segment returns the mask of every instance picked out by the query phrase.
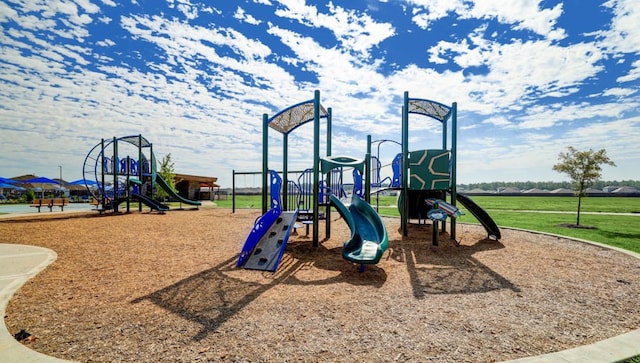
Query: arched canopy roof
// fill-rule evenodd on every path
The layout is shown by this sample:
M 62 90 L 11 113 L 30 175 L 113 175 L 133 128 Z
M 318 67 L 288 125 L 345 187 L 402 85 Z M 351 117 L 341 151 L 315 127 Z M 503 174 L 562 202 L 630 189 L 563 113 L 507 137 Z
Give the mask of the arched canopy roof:
M 321 165 L 321 169 L 322 173 L 328 173 L 332 169 L 338 167 L 352 167 L 359 170 L 362 173 L 364 173 L 365 161 L 364 159 L 358 159 L 348 156 L 329 156 L 320 159 Z
M 408 100 L 408 113 L 412 113 L 419 114 L 431 117 L 443 123 L 447 118 L 448 119 L 451 113 L 451 107 L 445 105 L 431 100 L 412 98 Z
M 137 147 L 149 147 L 151 144 L 147 139 L 139 135 L 129 135 L 131 136 L 126 136 L 118 138 L 116 139 L 119 141 L 124 141 L 133 145 Z
M 267 123 L 271 128 L 284 134 L 288 134 L 298 127 L 310 121 L 314 121 L 314 100 L 309 100 L 289 107 L 281 111 L 277 114 L 269 119 Z M 320 118 L 326 118 L 328 114 L 327 110 L 320 104 Z

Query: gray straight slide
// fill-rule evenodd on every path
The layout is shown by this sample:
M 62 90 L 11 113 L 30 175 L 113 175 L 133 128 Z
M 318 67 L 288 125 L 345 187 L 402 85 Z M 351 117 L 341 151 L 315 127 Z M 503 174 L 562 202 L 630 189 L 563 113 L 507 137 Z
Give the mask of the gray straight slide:
M 297 211 L 292 212 L 282 212 L 273 224 L 267 229 L 258 242 L 243 266 L 246 269 L 250 269 L 270 271 L 276 271 L 285 248 L 293 225 L 297 215 Z

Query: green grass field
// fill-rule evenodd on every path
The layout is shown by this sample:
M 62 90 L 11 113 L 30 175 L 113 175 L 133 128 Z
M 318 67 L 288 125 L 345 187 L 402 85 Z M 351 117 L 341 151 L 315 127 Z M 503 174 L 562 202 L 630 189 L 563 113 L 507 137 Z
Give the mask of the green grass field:
M 562 224 L 574 224 L 576 221 L 577 197 L 531 197 L 473 196 L 473 200 L 489 213 L 499 227 L 513 227 L 555 234 L 598 242 L 640 253 L 640 198 L 622 197 L 591 197 L 583 198 L 582 204 L 581 225 L 593 227 L 592 229 L 584 229 L 561 227 Z M 395 196 L 381 196 L 378 201 L 379 213 L 386 216 L 399 216 Z M 236 208 L 261 208 L 261 196 L 236 196 Z M 465 215 L 459 218 L 460 223 L 479 223 L 469 212 L 462 208 Z M 231 199 L 223 201 L 216 201 L 218 207 L 231 208 Z M 372 197 L 372 205 L 376 205 L 376 199 Z

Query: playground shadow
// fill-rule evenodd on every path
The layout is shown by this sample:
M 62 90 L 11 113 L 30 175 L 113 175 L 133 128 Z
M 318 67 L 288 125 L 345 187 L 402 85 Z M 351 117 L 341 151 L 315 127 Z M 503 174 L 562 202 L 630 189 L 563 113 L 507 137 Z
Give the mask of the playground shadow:
M 365 265 L 365 270 L 361 273 L 359 265 L 345 260 L 342 256 L 342 246 L 329 248 L 321 244 L 317 247 L 313 247 L 311 241 L 298 241 L 291 243 L 287 247 L 287 251 L 288 257 L 300 262 L 304 265 L 312 266 L 317 269 L 327 272 L 333 272 L 332 277 L 324 278 L 320 278 L 313 281 L 301 280 L 293 273 L 286 281 L 287 284 L 302 285 L 327 285 L 337 283 L 345 283 L 360 286 L 371 286 L 377 288 L 381 288 L 388 278 L 385 270 L 375 265 Z
M 400 262 L 406 263 L 411 282 L 414 298 L 419 299 L 425 299 L 428 295 L 439 294 L 464 294 L 483 293 L 496 290 L 508 289 L 519 293 L 519 288 L 502 276 L 472 256 L 478 252 L 502 249 L 506 247 L 500 242 L 486 238 L 473 241 L 468 241 L 460 245 L 451 240 L 448 233 L 440 233 L 439 246 L 433 247 L 431 241 L 432 235 L 431 224 L 409 226 L 409 237 L 404 237 L 390 242 L 391 249 L 390 258 Z
M 132 304 L 148 301 L 183 318 L 201 325 L 201 330 L 191 338 L 196 341 L 204 339 L 227 321 L 231 319 L 266 292 L 280 284 L 289 284 L 305 286 L 316 285 L 325 285 L 343 282 L 359 285 L 371 285 L 380 287 L 386 279 L 386 274 L 382 269 L 372 266 L 364 274 L 357 272 L 358 268 L 342 259 L 340 252 L 320 246 L 314 247 L 308 242 L 289 244 L 278 269 L 274 274 L 270 272 L 241 270 L 236 267 L 237 256 L 229 259 L 212 268 L 193 275 L 166 287 L 131 301 Z M 310 281 L 297 278 L 296 272 L 312 268 L 334 271 L 345 271 L 336 276 L 332 273 L 327 273 L 328 278 Z M 254 275 L 256 281 L 251 281 L 252 275 L 247 275 L 244 271 Z M 322 271 L 316 275 L 325 275 Z M 264 283 L 266 277 L 268 282 Z

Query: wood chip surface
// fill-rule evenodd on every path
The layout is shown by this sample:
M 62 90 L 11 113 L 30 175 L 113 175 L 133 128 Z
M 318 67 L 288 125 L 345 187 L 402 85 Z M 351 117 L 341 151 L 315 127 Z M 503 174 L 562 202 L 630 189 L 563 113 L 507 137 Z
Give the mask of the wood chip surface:
M 385 219 L 391 246 L 378 265 L 368 266 L 364 272 L 341 257 L 341 245 L 350 234 L 345 223 L 332 213 L 331 236 L 315 248 L 302 227 L 291 237 L 278 270 L 274 273 L 235 268 L 237 257 L 259 211 L 253 210 L 202 209 L 169 212 L 165 214 L 144 213 L 20 218 L 0 221 L 0 242 L 50 247 L 59 255 L 56 261 L 21 288 L 9 303 L 4 321 L 12 335 L 23 329 L 37 338 L 27 344 L 31 349 L 60 358 L 85 362 L 367 362 L 492 362 L 537 355 L 585 345 L 640 328 L 640 261 L 622 253 L 566 239 L 505 229 L 501 241 L 488 240 L 480 226 L 458 225 L 459 248 L 442 233 L 438 249 L 431 250 L 431 225 L 410 225 L 408 238 L 400 235 L 398 219 Z M 320 237 L 325 236 L 322 222 Z

